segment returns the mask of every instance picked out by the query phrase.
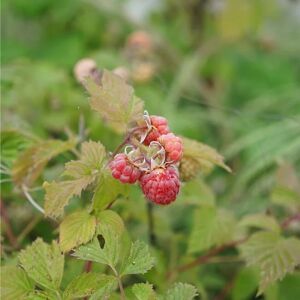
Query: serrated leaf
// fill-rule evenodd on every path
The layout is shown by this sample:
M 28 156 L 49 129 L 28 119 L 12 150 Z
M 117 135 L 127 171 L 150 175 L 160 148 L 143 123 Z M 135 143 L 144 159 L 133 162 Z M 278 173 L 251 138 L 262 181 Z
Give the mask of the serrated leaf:
M 281 231 L 280 226 L 277 221 L 274 217 L 263 214 L 254 214 L 252 215 L 248 215 L 243 218 L 238 224 L 238 226 L 253 227 L 269 230 L 279 233 Z
M 165 300 L 190 300 L 195 299 L 193 298 L 197 296 L 197 289 L 192 285 L 184 283 L 176 283 L 172 288 L 168 290 L 165 297 L 162 298 Z
M 80 259 L 93 261 L 104 264 L 108 265 L 114 268 L 119 260 L 120 252 L 120 238 L 119 234 L 114 231 L 112 227 L 102 226 L 101 229 L 101 233 L 103 237 L 105 242 L 103 248 L 101 248 L 98 239 L 94 237 L 93 241 L 76 249 L 72 255 Z
M 64 211 L 64 207 L 68 204 L 69 200 L 74 196 L 80 196 L 83 189 L 84 189 L 92 182 L 91 178 L 85 177 L 75 180 L 71 180 L 59 182 L 54 181 L 50 183 L 46 182 L 43 185 L 46 192 L 44 205 L 45 209 L 45 215 L 51 217 L 56 218 L 62 215 Z
M 101 232 L 101 229 L 102 225 L 107 226 L 111 226 L 114 231 L 115 232 L 120 235 L 122 234 L 125 228 L 124 223 L 121 217 L 115 212 L 111 210 L 103 210 L 105 211 L 101 211 L 97 216 L 98 224 L 98 232 L 102 233 Z
M 45 243 L 39 238 L 25 249 L 21 251 L 18 257 L 20 264 L 27 274 L 32 279 L 41 286 L 53 290 L 57 290 L 60 285 L 63 273 L 64 263 L 64 257 L 61 252 L 59 246 L 54 240 L 51 245 Z
M 194 140 L 182 137 L 183 143 L 183 158 L 189 159 L 190 158 L 194 160 L 194 161 L 198 163 L 199 171 L 210 172 L 215 165 L 221 167 L 227 171 L 231 173 L 231 170 L 224 162 L 223 156 L 219 154 L 216 150 L 209 146 Z
M 90 78 L 86 80 L 85 85 L 86 88 L 91 97 L 90 102 L 91 108 L 99 113 L 104 120 L 109 125 L 115 130 L 120 133 L 126 132 L 129 124 L 130 123 L 140 118 L 143 112 L 143 101 L 142 101 L 134 95 L 133 88 L 126 83 L 122 78 L 104 69 L 101 79 L 101 84 L 99 85 Z
M 153 288 L 153 285 L 148 283 L 137 283 L 139 284 L 134 284 L 132 287 L 132 291 L 135 296 L 138 300 L 155 300 L 156 298 Z
M 154 258 L 151 256 L 148 245 L 141 241 L 134 241 L 136 242 L 132 243 L 128 257 L 124 261 L 120 271 L 121 275 L 136 274 L 143 274 L 150 270 L 153 267 L 154 263 Z
M 59 182 L 54 181 L 50 183 L 46 182 L 43 184 L 46 191 L 45 200 L 45 215 L 55 218 L 63 214 L 65 207 L 73 196 L 80 196 L 82 191 L 87 188 L 87 186 L 94 182 L 99 175 L 105 158 L 105 149 L 102 144 L 91 141 L 82 143 L 80 160 L 68 162 L 65 167 L 64 175 L 69 177 L 71 179 Z
M 96 227 L 96 220 L 95 216 L 90 215 L 87 211 L 79 211 L 71 214 L 66 217 L 60 225 L 59 232 L 60 239 L 59 240 L 60 246 L 63 252 L 66 252 L 82 244 L 86 243 L 92 239 L 95 233 Z
M 35 290 L 35 291 L 29 294 L 26 298 L 26 300 L 57 300 L 58 298 L 58 293 L 60 292 L 48 291 L 43 291 Z
M 93 204 L 93 209 L 97 212 L 98 212 L 104 209 L 120 195 L 124 195 L 124 196 L 128 194 L 128 186 L 119 182 L 112 177 L 111 173 L 105 172 L 103 172 L 95 192 L 92 200 Z
M 95 293 L 100 293 L 100 291 L 104 292 L 109 287 L 111 291 L 115 287 L 116 283 L 116 279 L 115 277 L 103 274 L 95 273 L 89 272 L 91 273 L 84 273 L 78 276 L 69 283 L 65 290 L 63 295 L 63 299 L 67 300 L 68 299 L 73 299 L 87 297 L 92 295 Z
M 25 272 L 25 271 L 20 268 L 13 266 L 5 266 L 1 268 L 1 299 L 10 300 L 21 299 L 25 299 L 27 295 L 34 290 L 34 285 Z
M 76 144 L 75 140 L 62 141 L 58 140 L 49 140 L 40 142 L 34 145 L 23 152 L 15 162 L 12 169 L 12 176 L 15 183 L 19 185 L 24 184 L 30 186 L 39 176 L 43 170 L 45 166 L 51 159 L 60 154 L 66 151 L 70 150 L 74 148 Z
M 231 240 L 234 232 L 235 222 L 234 218 L 229 211 L 224 210 L 209 206 L 205 206 L 195 211 L 193 228 L 190 236 L 188 249 L 189 253 L 205 250 L 215 245 L 221 245 Z
M 247 242 L 240 246 L 242 256 L 246 261 L 248 266 L 257 266 L 260 270 L 260 284 L 258 294 L 260 294 L 272 283 L 283 278 L 288 273 L 292 273 L 296 266 L 300 264 L 300 240 L 295 238 L 282 238 L 279 234 L 272 232 L 258 232 L 260 233 L 253 234 Z

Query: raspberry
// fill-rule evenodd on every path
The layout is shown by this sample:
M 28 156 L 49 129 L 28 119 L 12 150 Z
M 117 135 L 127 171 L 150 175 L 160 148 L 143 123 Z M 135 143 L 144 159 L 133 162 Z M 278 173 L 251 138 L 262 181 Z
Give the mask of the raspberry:
M 139 179 L 141 175 L 141 171 L 129 161 L 128 157 L 124 153 L 120 153 L 115 156 L 114 159 L 110 162 L 109 166 L 112 172 L 112 176 L 117 179 L 123 183 L 134 183 Z
M 177 162 L 182 158 L 183 150 L 182 139 L 176 136 L 172 133 L 168 133 L 168 134 L 161 135 L 158 140 L 162 145 L 165 149 L 167 156 L 167 161 L 170 162 Z
M 180 188 L 180 183 L 177 169 L 173 167 L 168 167 L 167 169 L 159 168 L 153 170 L 149 173 L 144 174 L 140 179 L 140 184 L 144 194 L 151 201 L 157 204 L 166 205 L 174 201 L 175 200 Z
M 191 180 L 195 178 L 199 172 L 200 168 L 198 161 L 190 157 L 185 157 L 185 156 L 181 159 L 179 168 L 180 170 L 180 176 L 181 180 L 186 182 Z
M 145 146 L 146 145 L 148 145 L 153 141 L 157 141 L 157 140 L 161 135 L 170 133 L 169 132 L 168 121 L 164 117 L 158 116 L 152 115 L 154 116 L 150 116 L 151 123 L 152 127 L 151 131 L 150 131 L 144 141 Z

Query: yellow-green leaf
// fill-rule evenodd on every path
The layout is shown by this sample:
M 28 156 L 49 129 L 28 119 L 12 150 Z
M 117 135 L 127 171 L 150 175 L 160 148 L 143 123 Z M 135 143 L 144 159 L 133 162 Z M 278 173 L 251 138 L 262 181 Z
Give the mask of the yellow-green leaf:
M 208 172 L 212 170 L 215 165 L 221 167 L 227 171 L 231 172 L 230 168 L 225 164 L 223 156 L 219 154 L 216 150 L 209 146 L 201 143 L 195 140 L 190 139 L 183 137 L 183 159 L 192 159 L 198 166 L 199 171 Z
M 1 268 L 1 299 L 6 300 L 25 299 L 27 295 L 34 290 L 34 285 L 27 275 L 24 270 L 15 266 L 5 266 Z
M 50 140 L 46 141 L 42 141 L 25 150 L 15 162 L 12 169 L 12 173 L 13 179 L 15 183 L 20 185 L 25 184 L 29 186 L 37 179 L 43 170 L 46 164 L 53 158 L 63 152 L 70 150 L 74 148 L 76 144 L 75 140 L 62 141 L 58 140 Z
M 277 280 L 281 280 L 287 273 L 292 273 L 296 266 L 300 265 L 300 240 L 295 238 L 285 238 L 276 233 L 269 231 L 264 231 L 253 234 L 249 240 L 240 246 L 242 256 L 246 261 L 248 266 L 257 266 L 260 270 L 260 284 L 258 294 L 262 294 L 269 285 Z
M 278 186 L 273 189 L 271 196 L 271 201 L 275 204 L 279 205 L 288 209 L 289 210 L 294 211 L 298 211 L 300 208 L 300 194 L 296 191 L 288 187 L 282 186 Z
M 134 284 L 132 287 L 132 291 L 135 296 L 138 300 L 155 300 L 156 298 L 152 285 L 148 283 L 137 283 L 139 284 Z
M 190 253 L 196 252 L 200 251 L 205 250 L 215 245 L 221 245 L 232 240 L 234 232 L 235 224 L 235 220 L 233 216 L 229 211 L 209 206 L 205 206 L 195 211 L 193 228 L 190 236 L 188 249 Z
M 25 249 L 21 251 L 18 257 L 20 264 L 27 274 L 32 279 L 41 286 L 53 290 L 57 290 L 60 285 L 63 273 L 64 263 L 64 257 L 60 250 L 59 245 L 54 240 L 51 245 L 45 243 L 39 238 Z
M 184 283 L 175 283 L 173 287 L 168 290 L 165 297 L 162 298 L 165 300 L 190 300 L 194 299 L 197 295 L 197 289 L 192 285 Z
M 101 232 L 101 228 L 103 225 L 106 226 L 110 226 L 113 228 L 114 232 L 118 233 L 120 235 L 122 234 L 125 228 L 124 223 L 121 217 L 115 212 L 111 210 L 106 210 L 99 212 L 99 214 L 97 216 L 98 224 L 98 228 L 99 232 Z
M 60 239 L 59 240 L 61 249 L 65 252 L 69 251 L 74 248 L 82 244 L 86 243 L 92 239 L 95 233 L 96 227 L 96 220 L 95 216 L 90 215 L 87 211 L 79 211 L 71 214 L 67 216 L 60 225 L 59 232 Z
M 100 295 L 100 292 L 102 292 L 102 296 L 108 296 L 115 289 L 116 285 L 116 279 L 115 277 L 103 274 L 95 273 L 89 272 L 91 273 L 84 273 L 78 276 L 69 283 L 63 295 L 65 300 L 71 300 L 79 298 L 88 297 L 92 295 L 97 292 L 98 296 Z
M 86 88 L 91 97 L 90 102 L 91 108 L 99 113 L 105 122 L 118 132 L 122 133 L 126 131 L 130 123 L 140 118 L 143 112 L 143 101 L 142 101 L 134 95 L 133 88 L 126 83 L 122 78 L 104 69 L 101 79 L 101 84 L 98 84 L 90 78 L 86 80 L 85 85 Z

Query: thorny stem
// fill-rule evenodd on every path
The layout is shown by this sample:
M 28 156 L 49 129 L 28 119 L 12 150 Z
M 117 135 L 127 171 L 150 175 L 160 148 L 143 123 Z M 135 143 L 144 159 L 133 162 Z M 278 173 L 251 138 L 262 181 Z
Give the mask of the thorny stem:
M 93 264 L 93 262 L 91 261 L 87 261 L 84 266 L 84 271 L 87 273 L 91 272 Z

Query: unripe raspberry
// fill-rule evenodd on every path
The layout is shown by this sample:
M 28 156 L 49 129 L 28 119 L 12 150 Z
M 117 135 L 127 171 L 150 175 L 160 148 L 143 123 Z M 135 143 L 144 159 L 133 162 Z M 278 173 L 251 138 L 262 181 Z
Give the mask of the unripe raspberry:
M 154 203 L 162 205 L 166 205 L 174 201 L 176 198 L 180 188 L 180 183 L 177 169 L 174 167 L 169 167 L 166 169 L 160 168 L 152 170 L 152 171 L 141 176 L 140 180 L 140 184 L 143 192 L 148 199 Z
M 110 162 L 109 166 L 112 172 L 112 176 L 117 179 L 123 183 L 130 183 L 130 184 L 134 183 L 139 179 L 141 175 L 141 171 L 135 166 L 130 162 L 126 154 L 122 153 L 116 155 L 112 161 Z
M 144 142 L 145 145 L 149 145 L 152 141 L 157 141 L 157 140 L 161 135 L 169 133 L 170 131 L 169 132 L 168 122 L 166 118 L 159 116 L 152 115 L 154 116 L 150 116 L 151 124 L 152 128 L 145 139 Z
M 181 159 L 179 168 L 180 170 L 180 177 L 182 181 L 189 181 L 195 178 L 199 172 L 199 163 L 194 159 L 190 157 L 185 157 L 185 156 Z
M 181 138 L 180 138 L 176 136 L 172 133 L 168 133 L 161 136 L 160 136 L 158 140 L 161 145 L 165 148 L 167 161 L 172 162 L 177 162 L 182 158 L 183 152 L 183 147 Z

